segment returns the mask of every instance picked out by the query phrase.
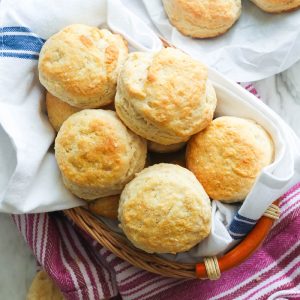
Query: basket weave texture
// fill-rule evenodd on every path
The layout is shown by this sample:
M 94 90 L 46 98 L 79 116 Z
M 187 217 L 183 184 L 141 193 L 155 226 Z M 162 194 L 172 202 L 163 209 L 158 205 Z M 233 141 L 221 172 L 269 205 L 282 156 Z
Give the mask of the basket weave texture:
M 193 279 L 197 278 L 204 279 L 206 278 L 215 279 L 215 275 L 211 277 L 203 261 L 197 264 L 187 263 L 181 263 L 169 261 L 154 254 L 147 253 L 135 247 L 121 234 L 112 231 L 102 220 L 98 218 L 89 211 L 83 207 L 79 207 L 63 211 L 67 217 L 75 223 L 80 228 L 96 241 L 118 257 L 137 267 L 153 273 L 168 277 L 184 279 Z M 217 259 L 220 271 L 221 272 L 228 270 L 238 265 L 254 253 L 266 237 L 274 222 L 277 217 L 263 216 L 249 234 L 233 249 L 221 257 Z M 279 199 L 272 204 L 277 207 Z

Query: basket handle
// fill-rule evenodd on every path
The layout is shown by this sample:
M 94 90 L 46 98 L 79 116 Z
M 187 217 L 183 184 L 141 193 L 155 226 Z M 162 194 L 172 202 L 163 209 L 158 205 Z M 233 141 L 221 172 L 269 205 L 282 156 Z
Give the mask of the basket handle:
M 208 279 L 212 280 L 216 280 L 220 278 L 221 277 L 221 273 L 220 268 L 218 262 L 218 260 L 216 256 L 212 256 L 214 257 L 205 257 L 204 260 L 204 264 L 205 266 Z
M 275 220 L 279 219 L 280 214 L 280 210 L 278 206 L 279 202 L 279 199 L 272 203 L 268 208 L 261 219 L 257 223 L 253 229 L 240 244 L 219 259 L 216 256 L 204 258 L 204 263 L 200 263 L 196 264 L 196 274 L 197 278 L 203 279 L 207 278 L 211 280 L 218 280 L 221 276 L 221 272 L 225 271 L 233 267 L 238 265 L 251 256 L 260 245 L 263 241 L 275 221 Z

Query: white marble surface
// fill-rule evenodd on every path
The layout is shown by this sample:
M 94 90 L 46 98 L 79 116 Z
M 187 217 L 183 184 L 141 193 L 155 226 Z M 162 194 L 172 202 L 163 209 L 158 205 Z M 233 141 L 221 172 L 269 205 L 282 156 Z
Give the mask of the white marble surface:
M 36 269 L 36 263 L 28 248 L 19 234 L 10 217 L 7 215 L 0 214 L 0 267 L 0 299 L 21 300 L 25 299 L 26 292 L 30 284 Z M 278 113 L 294 130 L 300 137 L 300 62 L 299 62 L 286 71 L 278 75 L 255 83 L 255 85 L 263 101 Z
M 293 128 L 296 133 L 300 136 L 300 61 L 284 72 L 273 77 L 256 82 L 255 85 L 263 101 L 275 111 Z
M 23 239 L 20 235 L 10 216 L 4 214 L 0 214 L 0 280 L 0 300 L 22 300 L 26 299 L 26 293 L 34 275 L 35 274 L 36 266 L 35 260 Z

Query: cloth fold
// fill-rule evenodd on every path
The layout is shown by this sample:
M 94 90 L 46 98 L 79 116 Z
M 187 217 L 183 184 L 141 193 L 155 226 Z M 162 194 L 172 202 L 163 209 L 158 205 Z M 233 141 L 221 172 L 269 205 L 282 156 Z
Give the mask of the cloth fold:
M 97 243 L 71 223 L 60 213 L 13 215 L 14 220 L 19 230 L 39 262 L 61 290 L 66 298 L 71 300 L 84 299 L 107 299 L 115 296 L 119 293 L 126 300 L 165 299 L 179 300 L 190 299 L 221 299 L 225 300 L 238 299 L 251 300 L 300 298 L 300 183 L 289 190 L 281 199 L 280 205 L 281 211 L 281 217 L 275 224 L 261 247 L 250 258 L 240 265 L 224 273 L 219 281 L 197 280 L 181 280 L 163 277 L 139 269 L 120 259 Z
M 85 204 L 64 188 L 51 146 L 55 136 L 54 132 L 49 123 L 45 111 L 45 91 L 39 82 L 38 77 L 37 62 L 40 50 L 46 39 L 67 25 L 78 23 L 101 27 L 110 27 L 113 31 L 124 35 L 134 49 L 146 51 L 156 51 L 162 47 L 161 40 L 136 15 L 132 14 L 120 0 L 109 0 L 65 1 L 54 0 L 50 2 L 27 0 L 21 2 L 14 0 L 0 1 L 0 155 L 0 167 L 2 171 L 0 175 L 0 211 L 8 213 L 22 213 L 55 211 Z
M 165 12 L 161 0 L 144 0 L 142 1 L 135 1 L 136 7 L 135 11 L 138 12 L 144 8 L 147 12 L 149 17 L 161 35 L 177 47 L 185 51 L 196 58 L 204 61 L 209 65 L 232 80 L 245 82 L 248 81 L 257 81 L 277 74 L 287 69 L 300 59 L 300 10 L 288 13 L 274 14 L 269 14 L 262 11 L 250 1 L 242 1 L 242 13 L 240 19 L 226 33 L 215 38 L 205 39 L 195 39 L 182 35 L 175 27 L 171 25 Z

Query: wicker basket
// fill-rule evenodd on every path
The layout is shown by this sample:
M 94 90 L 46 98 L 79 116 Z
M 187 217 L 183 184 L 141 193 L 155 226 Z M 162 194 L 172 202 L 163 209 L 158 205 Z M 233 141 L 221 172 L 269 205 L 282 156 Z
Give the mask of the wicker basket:
M 67 217 L 71 220 L 80 228 L 100 244 L 120 258 L 141 269 L 164 276 L 169 277 L 183 279 L 196 279 L 194 278 L 215 280 L 221 277 L 221 272 L 228 270 L 240 264 L 255 252 L 267 235 L 271 228 L 275 220 L 279 218 L 279 209 L 277 205 L 280 200 L 276 200 L 268 209 L 263 217 L 257 223 L 250 233 L 233 249 L 221 257 L 210 257 L 204 258 L 204 262 L 195 264 L 187 263 L 181 263 L 169 261 L 153 254 L 150 254 L 136 248 L 122 235 L 112 231 L 98 218 L 85 208 L 76 208 L 64 211 Z M 174 47 L 165 40 L 161 38 L 162 42 L 165 47 Z
M 134 247 L 123 235 L 111 231 L 104 223 L 85 208 L 77 208 L 65 210 L 67 217 L 72 220 L 75 224 L 89 235 L 96 241 L 117 256 L 137 267 L 163 276 L 184 279 L 193 279 L 198 278 L 203 279 L 207 278 L 212 279 L 218 279 L 221 273 L 238 265 L 253 254 L 266 237 L 274 222 L 279 216 L 279 210 L 277 205 L 280 200 L 277 200 L 257 223 L 251 232 L 233 249 L 220 258 L 206 258 L 205 263 L 192 264 L 172 262 L 164 259 L 156 255 L 147 253 Z

